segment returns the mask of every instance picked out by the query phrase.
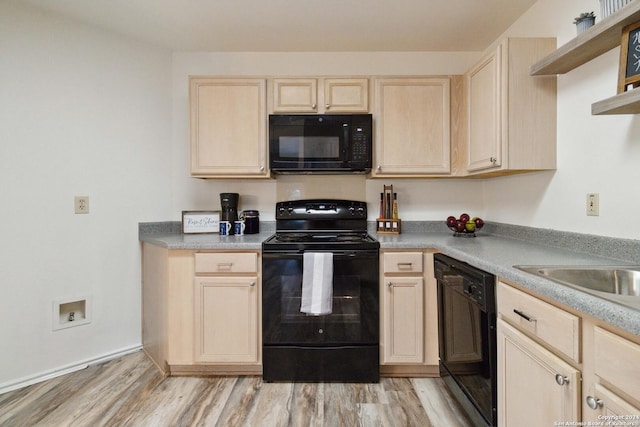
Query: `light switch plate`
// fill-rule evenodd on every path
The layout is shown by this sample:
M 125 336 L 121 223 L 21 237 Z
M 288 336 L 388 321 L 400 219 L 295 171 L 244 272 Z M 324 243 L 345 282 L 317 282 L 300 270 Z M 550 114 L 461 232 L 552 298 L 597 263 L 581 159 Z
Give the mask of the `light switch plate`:
M 586 212 L 587 216 L 599 216 L 599 194 L 597 193 L 588 193 L 587 195 L 586 208 Z

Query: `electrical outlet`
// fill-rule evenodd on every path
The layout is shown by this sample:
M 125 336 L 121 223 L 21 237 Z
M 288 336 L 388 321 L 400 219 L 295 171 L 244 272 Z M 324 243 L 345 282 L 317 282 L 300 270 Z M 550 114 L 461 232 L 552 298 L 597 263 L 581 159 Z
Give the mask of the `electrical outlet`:
M 588 193 L 587 195 L 586 208 L 586 212 L 587 216 L 599 216 L 599 194 L 597 193 Z
M 89 212 L 89 197 L 87 196 L 75 196 L 74 200 L 75 210 L 75 214 L 88 214 Z

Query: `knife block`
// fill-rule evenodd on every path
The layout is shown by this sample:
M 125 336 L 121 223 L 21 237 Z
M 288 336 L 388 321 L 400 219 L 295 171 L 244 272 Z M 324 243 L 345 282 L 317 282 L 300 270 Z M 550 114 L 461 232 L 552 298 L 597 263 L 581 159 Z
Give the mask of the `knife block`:
M 376 229 L 377 234 L 401 234 L 401 219 L 390 219 L 380 218 L 376 220 L 377 224 Z

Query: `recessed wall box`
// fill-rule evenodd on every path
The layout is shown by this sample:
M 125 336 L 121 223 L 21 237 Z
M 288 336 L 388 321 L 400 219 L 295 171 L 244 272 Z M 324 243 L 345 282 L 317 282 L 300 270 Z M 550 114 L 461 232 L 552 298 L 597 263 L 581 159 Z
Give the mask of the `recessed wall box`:
M 55 300 L 53 303 L 53 330 L 57 330 L 86 324 L 91 322 L 91 296 L 84 296 L 83 297 Z

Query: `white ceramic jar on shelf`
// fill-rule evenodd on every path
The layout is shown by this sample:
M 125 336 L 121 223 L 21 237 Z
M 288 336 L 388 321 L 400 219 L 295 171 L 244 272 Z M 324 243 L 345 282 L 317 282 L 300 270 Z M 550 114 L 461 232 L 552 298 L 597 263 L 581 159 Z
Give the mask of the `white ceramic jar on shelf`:
M 633 0 L 600 0 L 601 10 L 601 19 L 605 18 L 616 11 L 632 1 Z

